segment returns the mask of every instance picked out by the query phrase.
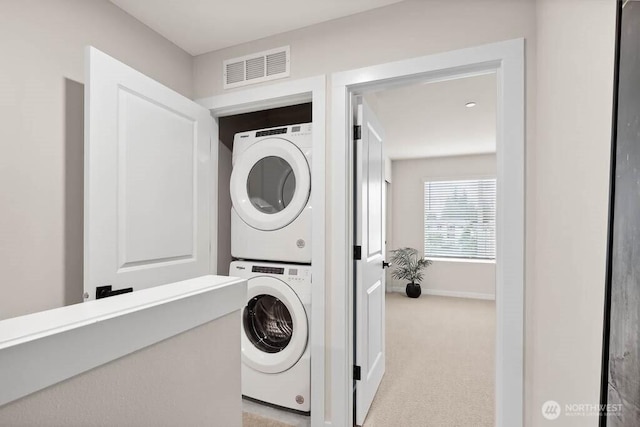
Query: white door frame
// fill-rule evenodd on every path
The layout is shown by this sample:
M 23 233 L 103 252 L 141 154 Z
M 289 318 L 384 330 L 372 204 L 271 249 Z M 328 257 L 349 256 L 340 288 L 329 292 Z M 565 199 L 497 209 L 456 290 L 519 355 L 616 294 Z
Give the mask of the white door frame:
M 312 272 L 313 284 L 311 293 L 312 305 L 310 324 L 311 368 L 311 421 L 314 426 L 324 425 L 325 400 L 325 245 L 326 240 L 325 229 L 325 169 L 326 89 L 326 76 L 313 77 L 239 90 L 211 97 L 195 100 L 209 110 L 214 118 L 307 102 L 312 102 L 313 134 L 311 191 L 312 213 Z M 214 126 L 214 135 L 218 134 L 217 120 Z M 217 149 L 217 141 L 211 142 Z
M 523 343 L 524 309 L 525 192 L 524 181 L 525 159 L 525 108 L 524 39 L 517 39 L 332 74 L 331 137 L 331 228 L 329 238 L 329 251 L 332 268 L 330 278 L 330 344 L 332 348 L 331 399 L 332 425 L 337 426 L 348 426 L 353 424 L 353 309 L 353 208 L 352 185 L 351 102 L 352 96 L 372 87 L 379 89 L 415 81 L 440 81 L 495 72 L 497 83 L 497 188 L 496 295 L 496 361 L 495 418 L 497 427 L 518 427 L 523 425 Z

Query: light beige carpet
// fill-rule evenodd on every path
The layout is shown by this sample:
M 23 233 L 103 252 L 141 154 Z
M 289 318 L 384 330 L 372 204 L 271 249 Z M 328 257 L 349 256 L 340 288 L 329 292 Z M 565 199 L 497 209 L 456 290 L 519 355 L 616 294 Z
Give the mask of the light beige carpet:
M 264 417 L 253 413 L 243 412 L 243 427 L 293 427 L 293 425 Z
M 364 427 L 386 427 L 390 426 L 413 427 L 477 427 L 494 425 L 495 301 L 490 301 L 422 295 L 419 299 L 410 299 L 402 293 L 386 294 L 386 372 L 365 422 Z

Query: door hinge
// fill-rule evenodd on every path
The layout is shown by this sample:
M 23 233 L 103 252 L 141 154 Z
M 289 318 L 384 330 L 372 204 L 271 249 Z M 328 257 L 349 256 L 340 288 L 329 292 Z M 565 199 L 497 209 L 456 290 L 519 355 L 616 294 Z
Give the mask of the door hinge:
M 361 126 L 359 125 L 354 125 L 354 132 L 353 136 L 354 140 L 360 140 L 361 138 Z
M 361 367 L 357 365 L 354 365 L 353 370 L 353 379 L 356 380 L 361 380 Z
M 357 245 L 355 246 L 354 247 L 354 260 L 361 260 L 361 257 L 362 247 Z

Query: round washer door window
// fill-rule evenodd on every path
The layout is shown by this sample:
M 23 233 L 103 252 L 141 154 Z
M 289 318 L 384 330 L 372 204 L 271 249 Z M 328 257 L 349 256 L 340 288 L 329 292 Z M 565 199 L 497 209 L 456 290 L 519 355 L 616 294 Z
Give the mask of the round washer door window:
M 241 328 L 242 360 L 244 364 L 258 371 L 266 373 L 278 373 L 289 369 L 296 364 L 306 349 L 308 338 L 308 319 L 304 306 L 296 294 L 285 282 L 269 276 L 259 276 L 248 280 L 248 301 L 242 313 Z
M 309 199 L 311 188 L 311 178 L 309 166 L 305 157 L 301 150 L 289 141 L 279 138 L 269 138 L 257 142 L 249 147 L 235 159 L 231 175 L 230 190 L 233 207 L 241 219 L 250 226 L 260 230 L 271 231 L 283 228 L 295 220 L 305 207 Z
M 245 333 L 252 344 L 259 349 L 267 353 L 277 353 L 285 349 L 291 340 L 293 333 L 293 322 L 291 314 L 284 303 L 277 298 L 271 295 L 262 294 L 254 297 L 250 300 L 245 309 L 243 315 L 243 324 Z

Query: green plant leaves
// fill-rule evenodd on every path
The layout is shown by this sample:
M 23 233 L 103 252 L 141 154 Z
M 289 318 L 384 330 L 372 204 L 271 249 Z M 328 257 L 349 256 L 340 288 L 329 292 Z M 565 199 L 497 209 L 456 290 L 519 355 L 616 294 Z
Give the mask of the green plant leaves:
M 427 267 L 432 264 L 432 261 L 421 257 L 417 249 L 407 247 L 397 249 L 392 251 L 392 256 L 391 261 L 393 265 L 393 269 L 391 274 L 394 279 L 401 280 L 407 280 L 413 283 L 420 282 L 424 276 L 423 270 Z

